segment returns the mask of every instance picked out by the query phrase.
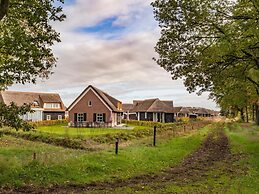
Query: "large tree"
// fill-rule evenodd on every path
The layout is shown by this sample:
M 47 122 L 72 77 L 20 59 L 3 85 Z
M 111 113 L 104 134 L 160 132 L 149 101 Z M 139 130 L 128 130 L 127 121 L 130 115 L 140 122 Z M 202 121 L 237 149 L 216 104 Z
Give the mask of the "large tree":
M 0 0 L 0 91 L 15 83 L 24 83 L 31 82 L 35 83 L 38 77 L 48 77 L 56 63 L 56 59 L 53 54 L 51 47 L 55 42 L 60 42 L 60 37 L 59 33 L 55 31 L 51 25 L 51 21 L 62 21 L 65 19 L 65 15 L 63 14 L 61 5 L 65 0 Z M 19 107 L 13 103 L 9 105 L 0 104 L 0 127 L 4 125 L 10 126 L 16 129 L 22 128 L 25 130 L 29 130 L 30 126 L 19 117 L 30 111 L 29 105 L 26 105 Z
M 51 47 L 55 42 L 60 42 L 60 38 L 59 33 L 55 31 L 51 25 L 51 21 L 64 21 L 65 16 L 62 12 L 62 6 L 54 6 L 59 3 L 63 3 L 63 0 L 0 0 L 0 90 L 14 83 L 22 83 L 31 82 L 35 83 L 37 77 L 47 77 L 51 72 L 53 66 L 55 66 L 56 60 L 53 54 Z
M 160 57 L 156 60 L 158 64 L 171 73 L 173 79 L 182 78 L 189 92 L 200 91 L 198 92 L 208 91 L 213 92 L 214 87 L 223 88 L 229 79 L 234 79 L 243 80 L 249 82 L 253 85 L 253 89 L 257 94 L 257 101 L 259 97 L 259 5 L 257 0 L 239 0 L 235 1 L 229 0 L 222 1 L 216 0 L 157 0 L 152 3 L 153 4 L 155 17 L 159 22 L 161 29 L 161 36 L 155 48 Z

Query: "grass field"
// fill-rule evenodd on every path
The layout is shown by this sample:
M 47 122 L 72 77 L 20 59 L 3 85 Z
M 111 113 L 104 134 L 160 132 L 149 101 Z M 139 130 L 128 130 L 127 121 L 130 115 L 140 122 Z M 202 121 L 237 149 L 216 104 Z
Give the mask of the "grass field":
M 84 137 L 101 135 L 118 133 L 124 132 L 122 133 L 128 133 L 132 132 L 132 129 L 106 128 L 68 128 L 67 126 L 61 125 L 55 125 L 53 126 L 44 126 L 36 128 L 36 130 L 41 132 L 54 134 L 59 136 L 78 137 Z M 132 127 L 135 128 L 140 128 L 140 127 Z M 146 127 L 142 127 L 144 130 L 145 128 Z
M 152 137 L 147 137 L 141 140 L 136 140 L 128 146 L 120 148 L 119 155 L 115 155 L 113 149 L 109 148 L 101 151 L 89 152 L 77 150 L 66 149 L 37 142 L 37 143 L 5 136 L 0 139 L 0 186 L 12 186 L 33 185 L 31 189 L 36 189 L 41 190 L 42 188 L 37 186 L 50 186 L 54 184 L 58 184 L 63 192 L 69 188 L 71 192 L 80 192 L 80 186 L 87 183 L 96 182 L 99 186 L 103 184 L 99 181 L 113 181 L 124 186 L 111 188 L 109 182 L 104 189 L 92 187 L 95 189 L 86 192 L 90 193 L 133 193 L 137 192 L 142 193 L 250 193 L 258 193 L 259 189 L 259 127 L 254 125 L 241 123 L 234 123 L 232 124 L 216 124 L 208 126 L 184 136 L 172 138 L 165 136 L 164 139 L 158 139 L 158 147 L 152 147 Z M 218 152 L 222 149 L 226 151 L 226 156 L 214 161 L 218 151 L 213 158 L 201 160 L 210 153 L 200 152 L 197 150 L 206 135 L 213 128 L 217 135 L 218 131 L 224 131 L 229 140 L 226 147 L 219 147 Z M 183 158 L 189 155 L 190 167 L 185 171 L 183 176 L 181 173 L 166 174 L 169 169 L 181 170 L 185 164 Z M 37 154 L 37 159 L 33 161 L 32 156 L 35 151 Z M 77 187 L 65 187 L 69 184 L 76 184 Z M 217 141 L 218 137 L 216 136 L 209 141 Z M 202 146 L 208 150 L 214 147 L 206 148 L 206 143 Z M 197 152 L 198 155 L 190 155 L 188 154 Z M 140 179 L 133 178 L 140 175 Z M 158 178 L 153 180 L 152 175 Z M 176 175 L 180 178 L 173 179 Z M 76 191 L 72 189 L 79 187 Z M 211 162 L 209 166 L 205 164 Z M 200 161 L 202 165 L 198 165 Z M 171 179 L 167 179 L 168 175 Z M 191 164 L 197 162 L 197 164 Z
M 212 170 L 208 171 L 206 178 L 196 182 L 181 185 L 177 184 L 170 184 L 165 187 L 164 192 L 172 192 L 187 193 L 191 191 L 194 193 L 245 193 L 250 194 L 259 193 L 259 131 L 253 130 L 258 128 L 258 126 L 252 125 L 233 124 L 225 126 L 225 130 L 230 140 L 231 148 L 231 152 L 233 156 L 238 158 L 233 161 L 224 161 L 216 163 Z
M 125 179 L 135 175 L 143 174 L 160 171 L 160 170 L 180 162 L 182 158 L 191 152 L 199 146 L 208 130 L 208 127 L 191 135 L 164 140 L 160 140 L 157 147 L 151 147 L 152 138 L 144 142 L 142 141 L 128 147 L 120 148 L 119 155 L 115 155 L 113 149 L 96 152 L 87 152 L 62 148 L 48 145 L 41 143 L 36 143 L 4 136 L 0 141 L 1 146 L 0 151 L 0 185 L 20 186 L 26 184 L 43 185 L 71 183 L 88 183 L 94 181 L 119 179 Z M 36 151 L 38 160 L 32 162 L 32 156 Z

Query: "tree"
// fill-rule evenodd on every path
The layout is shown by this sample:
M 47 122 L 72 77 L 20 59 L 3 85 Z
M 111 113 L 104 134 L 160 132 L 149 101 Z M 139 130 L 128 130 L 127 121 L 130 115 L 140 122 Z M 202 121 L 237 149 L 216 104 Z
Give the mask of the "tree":
M 32 126 L 23 120 L 20 116 L 22 116 L 28 113 L 32 113 L 33 112 L 30 108 L 30 105 L 17 106 L 16 104 L 12 102 L 10 105 L 5 105 L 4 103 L 0 103 L 0 127 L 7 126 L 14 128 L 17 130 L 22 129 L 25 131 L 29 131 L 29 130 L 34 127 Z
M 159 22 L 161 29 L 161 36 L 155 48 L 160 57 L 155 61 L 167 71 L 171 72 L 173 79 L 182 78 L 186 87 L 189 92 L 193 92 L 198 90 L 198 94 L 207 91 L 212 92 L 215 88 L 224 88 L 226 83 L 231 79 L 243 80 L 252 84 L 254 90 L 257 94 L 257 101 L 259 101 L 259 5 L 257 0 L 240 0 L 236 1 L 228 0 L 224 1 L 210 0 L 155 0 L 152 4 L 154 11 L 155 17 Z
M 15 0 L 0 0 L 0 90 L 15 83 L 20 83 L 24 84 L 27 82 L 31 82 L 35 83 L 37 77 L 42 77 L 47 78 L 56 62 L 56 59 L 52 52 L 51 46 L 56 42 L 60 42 L 60 37 L 58 32 L 56 32 L 50 24 L 51 21 L 62 21 L 66 18 L 62 11 L 62 7 L 53 5 L 57 2 L 64 3 L 63 0 L 21 0 L 23 1 Z
M 15 83 L 20 83 L 24 84 L 28 82 L 35 83 L 37 78 L 40 77 L 47 78 L 55 65 L 56 59 L 53 54 L 51 47 L 55 42 L 60 42 L 60 34 L 54 30 L 50 23 L 53 21 L 62 21 L 66 18 L 62 11 L 62 6 L 55 6 L 59 3 L 63 4 L 65 0 L 0 0 L 0 91 Z M 18 116 L 23 115 L 27 112 L 30 112 L 30 106 L 26 105 L 19 107 L 13 103 L 9 105 L 0 104 L 0 113 L 2 120 L 0 120 L 0 126 L 5 125 L 13 127 L 18 130 L 20 128 L 27 130 L 32 128 Z

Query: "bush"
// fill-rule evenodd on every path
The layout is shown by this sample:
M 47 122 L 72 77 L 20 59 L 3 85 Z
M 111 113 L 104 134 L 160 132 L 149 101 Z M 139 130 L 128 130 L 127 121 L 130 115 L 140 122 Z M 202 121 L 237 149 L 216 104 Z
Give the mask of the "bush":
M 64 119 L 65 120 L 48 120 L 40 121 L 30 122 L 30 124 L 31 124 L 35 127 L 45 126 L 60 125 L 66 125 L 68 124 L 68 120 Z
M 18 132 L 11 130 L 3 130 L 3 133 L 17 138 L 21 138 L 32 141 L 37 141 L 50 144 L 53 145 L 60 146 L 68 148 L 77 149 L 86 149 L 83 145 L 81 140 L 79 139 L 73 139 L 65 137 L 58 137 L 50 136 L 47 134 L 42 133 L 38 132 Z
M 152 128 L 156 126 L 158 128 L 165 128 L 179 126 L 185 123 L 181 122 L 169 123 L 151 122 L 153 121 L 145 121 L 129 120 L 123 120 L 123 124 L 124 123 L 128 125 L 142 126 L 151 127 L 152 127 Z

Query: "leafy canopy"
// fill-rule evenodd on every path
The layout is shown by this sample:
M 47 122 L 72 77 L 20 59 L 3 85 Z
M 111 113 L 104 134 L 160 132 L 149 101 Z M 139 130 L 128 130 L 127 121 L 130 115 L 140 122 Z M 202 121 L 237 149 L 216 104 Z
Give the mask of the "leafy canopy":
M 196 90 L 202 91 L 213 91 L 213 86 L 223 87 L 228 79 L 241 79 L 252 83 L 255 90 L 259 90 L 259 4 L 257 0 L 240 0 L 236 1 L 230 0 L 221 1 L 215 0 L 157 0 L 152 3 L 154 10 L 155 18 L 159 21 L 159 25 L 162 29 L 161 36 L 155 48 L 160 57 L 155 61 L 166 70 L 171 72 L 173 79 L 183 78 L 188 91 L 192 92 Z
M 37 77 L 42 77 L 47 78 L 56 62 L 56 59 L 52 52 L 51 46 L 56 42 L 60 42 L 60 37 L 59 33 L 55 31 L 51 25 L 51 21 L 62 21 L 66 18 L 62 11 L 62 6 L 54 6 L 60 3 L 64 3 L 64 1 L 62 0 L 0 0 L 0 90 L 14 83 L 20 83 L 24 84 L 27 82 L 31 82 L 35 83 Z
M 28 131 L 34 127 L 32 126 L 23 120 L 20 116 L 24 115 L 28 113 L 32 113 L 33 112 L 30 107 L 30 105 L 24 105 L 19 107 L 14 103 L 13 102 L 9 105 L 5 105 L 4 103 L 0 102 L 0 128 L 4 126 L 8 126 L 13 128 L 17 130 L 22 129 L 25 131 Z

